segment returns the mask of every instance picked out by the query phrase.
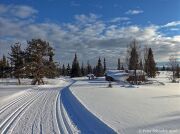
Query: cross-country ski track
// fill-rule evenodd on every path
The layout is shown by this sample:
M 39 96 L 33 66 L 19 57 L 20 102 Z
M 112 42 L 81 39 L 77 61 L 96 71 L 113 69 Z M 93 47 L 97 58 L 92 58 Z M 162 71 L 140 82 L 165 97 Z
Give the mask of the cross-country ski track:
M 31 87 L 25 90 L 19 92 L 23 92 L 20 93 L 2 105 L 0 105 L 0 133 L 3 134 L 63 134 L 86 133 L 115 133 L 114 131 L 85 108 L 71 92 L 69 88 L 73 82 L 64 80 L 64 84 L 58 87 L 43 87 L 35 88 Z

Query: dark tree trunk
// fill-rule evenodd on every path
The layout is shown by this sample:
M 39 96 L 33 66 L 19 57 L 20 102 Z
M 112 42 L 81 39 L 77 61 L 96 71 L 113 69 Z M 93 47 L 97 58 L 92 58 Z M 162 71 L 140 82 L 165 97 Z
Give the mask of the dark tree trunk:
M 18 79 L 18 84 L 21 85 L 21 82 L 19 76 Z

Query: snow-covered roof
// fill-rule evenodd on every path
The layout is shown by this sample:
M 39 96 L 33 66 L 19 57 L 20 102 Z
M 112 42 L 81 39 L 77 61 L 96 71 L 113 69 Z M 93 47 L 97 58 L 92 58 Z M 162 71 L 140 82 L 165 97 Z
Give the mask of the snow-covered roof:
M 106 72 L 106 76 L 110 76 L 111 77 L 115 80 L 124 80 L 130 75 L 124 71 L 126 70 L 107 70 Z
M 87 74 L 87 77 L 94 77 L 96 75 L 92 74 Z
M 105 76 L 110 76 L 111 77 L 115 80 L 124 80 L 128 78 L 130 76 L 134 76 L 134 70 L 107 70 L 105 74 L 107 75 Z M 146 73 L 142 70 L 136 70 L 136 75 L 138 76 L 142 75 L 146 75 Z

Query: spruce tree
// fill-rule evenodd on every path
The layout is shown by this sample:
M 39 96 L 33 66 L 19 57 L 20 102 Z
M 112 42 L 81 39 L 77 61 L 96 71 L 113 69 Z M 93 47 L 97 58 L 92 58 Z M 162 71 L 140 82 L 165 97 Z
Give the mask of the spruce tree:
M 65 76 L 66 76 L 66 72 L 65 65 L 63 63 L 62 70 L 62 75 Z
M 84 76 L 85 76 L 85 70 L 83 62 L 82 61 L 81 70 L 81 75 Z
M 104 73 L 103 66 L 102 66 L 100 57 L 99 56 L 98 62 L 96 68 L 96 76 L 99 77 L 104 76 Z
M 7 69 L 7 65 L 6 61 L 7 61 L 5 56 L 4 54 L 2 59 L 0 59 L 0 78 L 6 78 L 7 76 L 7 71 L 6 73 Z
M 58 76 L 59 76 L 58 64 L 56 62 L 55 63 L 53 58 L 55 54 L 54 55 L 54 51 L 52 47 L 49 47 L 48 50 L 48 54 L 47 55 L 49 56 L 49 60 L 45 60 L 44 62 L 44 66 L 48 67 L 47 68 L 45 73 L 45 77 L 50 78 L 54 78 Z
M 165 67 L 164 64 L 161 70 L 164 71 L 167 69 Z
M 176 78 L 180 78 L 180 69 L 179 64 L 177 64 L 176 69 L 176 74 L 175 72 Z
M 138 55 L 137 51 L 135 47 L 133 47 L 130 55 L 129 66 L 129 70 L 137 70 L 139 66 L 138 67 L 139 61 L 138 63 L 139 59 L 138 61 Z
M 3 78 L 3 63 L 1 59 L 0 60 L 0 78 Z
M 11 53 L 8 55 L 10 55 L 9 59 L 11 60 L 13 76 L 18 79 L 18 84 L 21 84 L 20 78 L 22 77 L 24 73 L 24 68 L 23 70 L 24 66 L 24 53 L 21 49 L 21 44 L 19 43 L 14 44 L 16 45 L 11 46 Z
M 57 71 L 59 77 L 60 76 L 62 75 L 62 68 L 60 62 L 57 67 Z
M 121 67 L 121 70 L 124 70 L 123 64 Z
M 143 65 L 142 60 L 140 60 L 139 67 L 140 70 L 143 70 Z
M 67 76 L 70 76 L 71 70 L 69 63 L 68 64 L 66 70 Z
M 79 64 L 76 53 L 75 54 L 75 55 L 72 65 L 71 73 L 71 77 L 80 77 L 81 76 L 81 72 Z
M 89 60 L 87 63 L 87 67 L 86 71 L 87 69 L 87 74 L 89 74 L 93 73 L 91 65 L 89 64 Z
M 96 75 L 97 71 L 97 66 L 94 66 L 92 70 L 93 74 Z
M 121 70 L 120 58 L 118 58 L 118 65 L 117 70 Z
M 5 71 L 6 74 L 5 75 L 6 78 L 11 76 L 11 69 L 10 64 L 8 60 L 6 60 Z
M 5 55 L 3 55 L 2 64 L 1 69 L 2 71 L 1 76 L 2 74 L 2 78 L 6 78 L 7 76 L 7 61 Z
M 149 77 L 155 77 L 156 75 L 156 62 L 155 64 L 153 53 L 151 48 L 149 48 L 148 57 L 147 61 L 148 63 L 148 67 L 147 65 L 148 71 L 149 72 L 147 72 Z
M 134 81 L 136 85 L 137 83 L 137 76 L 136 71 L 139 67 L 139 58 L 138 49 L 137 42 L 135 40 L 131 43 L 130 48 L 130 49 L 129 53 L 130 51 L 129 55 L 130 53 L 129 58 L 129 65 L 128 66 L 129 70 L 134 70 Z
M 104 65 L 103 70 L 105 74 L 106 71 L 106 59 L 104 57 L 103 67 Z

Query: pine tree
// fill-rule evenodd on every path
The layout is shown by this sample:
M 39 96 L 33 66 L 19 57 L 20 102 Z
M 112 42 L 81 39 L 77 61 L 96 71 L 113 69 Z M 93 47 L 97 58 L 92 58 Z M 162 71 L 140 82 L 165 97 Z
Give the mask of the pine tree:
M 167 69 L 165 67 L 164 64 L 161 70 L 164 71 Z
M 5 78 L 6 76 L 6 58 L 3 54 L 3 58 L 1 59 L 0 60 L 0 78 Z
M 118 58 L 118 65 L 117 70 L 121 70 L 120 58 Z
M 80 77 L 81 76 L 81 72 L 79 64 L 76 53 L 75 54 L 75 55 L 72 65 L 71 73 L 71 77 Z
M 85 70 L 83 62 L 82 61 L 81 70 L 81 75 L 84 76 L 85 76 Z
M 135 47 L 133 47 L 130 55 L 129 66 L 129 70 L 134 70 L 138 69 L 138 67 L 139 61 L 138 63 L 139 59 L 138 61 L 138 55 L 137 51 Z
M 5 75 L 6 78 L 11 76 L 11 70 L 10 65 L 8 60 L 6 60 L 5 71 L 6 74 Z
M 104 76 L 104 73 L 103 66 L 102 66 L 100 57 L 99 56 L 98 62 L 96 68 L 96 76 L 99 77 Z
M 176 78 L 180 78 L 180 69 L 179 64 L 177 64 L 176 69 L 176 74 L 175 72 Z
M 95 67 L 97 66 L 93 67 L 92 71 L 94 75 L 95 74 L 96 76 L 97 71 L 97 67 Z
M 148 67 L 147 65 L 148 71 L 149 72 L 147 72 L 149 77 L 155 77 L 156 75 L 156 62 L 155 64 L 153 53 L 151 48 L 149 48 L 148 57 L 147 61 L 148 63 Z
M 1 67 L 1 76 L 2 78 L 6 78 L 7 76 L 7 61 L 5 55 L 3 55 Z
M 18 79 L 18 84 L 21 84 L 20 78 L 23 77 L 24 73 L 24 53 L 21 49 L 21 44 L 19 43 L 17 43 L 13 46 L 11 46 L 11 53 L 8 55 L 10 55 L 9 59 L 11 60 L 12 68 L 13 73 L 12 73 L 14 77 Z
M 63 63 L 62 70 L 62 75 L 65 76 L 66 76 L 66 72 L 65 65 Z
M 61 76 L 62 74 L 62 69 L 60 63 L 57 65 L 57 70 L 58 76 Z
M 121 70 L 124 70 L 123 64 L 121 67 Z
M 139 67 L 140 70 L 143 70 L 143 65 L 142 60 L 140 60 Z
M 40 84 L 44 84 L 43 77 L 48 76 L 46 75 L 50 72 L 48 71 L 53 71 L 49 69 L 48 63 L 51 62 L 52 64 L 53 60 L 52 58 L 53 56 L 53 50 L 49 43 L 40 39 L 32 39 L 31 41 L 27 41 L 28 47 L 27 45 L 26 52 L 26 73 L 28 76 L 29 77 L 33 78 L 32 83 L 34 86 L 36 83 Z M 50 68 L 53 69 L 57 70 L 57 68 Z
M 106 59 L 104 57 L 103 67 L 104 65 L 103 70 L 105 74 L 106 71 Z
M 45 73 L 45 77 L 50 78 L 54 78 L 58 76 L 59 76 L 58 64 L 56 62 L 55 63 L 53 58 L 54 56 L 55 55 L 52 47 L 49 47 L 47 50 L 48 55 L 47 53 L 48 57 L 49 55 L 49 60 L 45 60 L 44 63 L 44 64 L 47 68 Z
M 136 70 L 138 69 L 139 65 L 139 60 L 138 49 L 137 42 L 135 40 L 131 43 L 130 47 L 130 51 L 129 55 L 130 53 L 129 60 L 129 67 L 128 65 L 129 69 L 130 70 L 134 70 L 134 81 L 136 85 L 137 83 L 137 77 Z
M 87 63 L 87 67 L 86 71 L 87 69 L 87 74 L 89 74 L 93 73 L 91 65 L 89 64 L 89 60 Z
M 66 69 L 67 75 L 68 76 L 70 76 L 71 70 L 69 63 L 68 64 Z
M 146 46 L 144 50 L 144 67 L 143 67 L 145 72 L 147 73 L 148 71 L 148 58 L 149 48 Z

